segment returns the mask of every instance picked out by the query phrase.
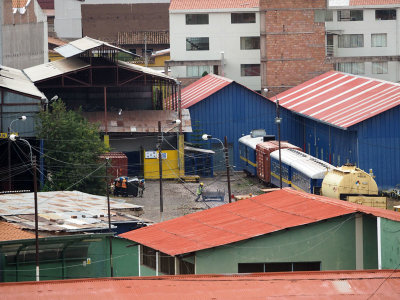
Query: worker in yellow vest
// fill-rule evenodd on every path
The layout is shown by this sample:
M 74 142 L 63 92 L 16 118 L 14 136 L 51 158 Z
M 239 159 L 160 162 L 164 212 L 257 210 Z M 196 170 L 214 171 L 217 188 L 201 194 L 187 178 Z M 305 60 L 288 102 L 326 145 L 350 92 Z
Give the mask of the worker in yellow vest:
M 125 178 L 123 178 L 121 185 L 122 190 L 122 194 L 125 198 L 126 197 L 128 196 L 127 189 L 127 179 Z

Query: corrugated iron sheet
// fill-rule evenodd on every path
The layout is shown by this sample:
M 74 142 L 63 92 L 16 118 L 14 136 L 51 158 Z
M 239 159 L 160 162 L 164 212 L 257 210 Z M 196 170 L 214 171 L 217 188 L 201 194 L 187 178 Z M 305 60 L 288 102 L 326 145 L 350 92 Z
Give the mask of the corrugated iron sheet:
M 284 189 L 244 200 L 195 213 L 122 234 L 121 236 L 173 256 L 232 243 L 270 233 L 288 228 L 312 223 L 357 212 L 361 212 L 393 220 L 400 221 L 400 214 L 390 211 L 357 205 L 343 201 L 287 189 Z
M 202 300 L 207 299 L 334 299 L 368 299 L 373 295 L 372 299 L 398 299 L 400 295 L 400 272 L 390 270 L 378 271 L 367 271 L 305 272 L 258 274 L 230 275 L 200 275 L 115 278 L 87 279 L 29 282 L 0 283 L 0 292 L 3 300 L 36 299 L 60 299 L 69 300 L 84 299 L 88 300 L 131 299 L 153 300 L 184 299 Z
M 134 64 L 122 61 L 118 61 L 118 66 L 124 68 L 138 72 L 162 78 L 172 80 L 170 81 L 175 81 L 175 78 L 168 76 L 160 72 L 150 68 L 141 66 Z
M 298 86 L 277 95 L 280 105 L 290 110 L 310 118 L 315 119 L 343 128 L 347 128 L 399 105 L 400 103 L 400 84 L 381 80 L 343 73 L 335 71 L 331 71 L 314 78 Z M 271 100 L 275 101 L 275 96 Z
M 235 8 L 239 9 L 254 8 L 259 8 L 259 0 L 222 0 L 218 1 L 212 0 L 204 0 L 200 1 L 196 0 L 171 0 L 171 2 L 169 10 L 196 10 L 200 9 L 204 10 L 211 9 L 225 9 L 230 8 L 228 9 Z
M 55 61 L 27 68 L 23 70 L 26 75 L 34 82 L 36 82 L 65 74 L 71 72 L 77 71 L 91 66 L 89 64 L 78 58 L 68 58 L 66 59 L 62 59 Z
M 181 92 L 182 108 L 188 108 L 211 95 L 216 92 L 233 82 L 232 80 L 216 75 L 212 74 L 208 74 L 185 88 Z
M 0 65 L 0 87 L 21 93 L 25 94 L 30 95 L 36 98 L 45 99 L 44 93 L 41 93 L 29 78 L 20 70 L 12 68 L 7 67 Z
M 107 201 L 106 197 L 88 194 L 77 191 L 65 191 L 61 192 L 38 192 L 39 230 L 44 231 L 69 231 L 67 232 L 108 228 L 107 205 Z M 8 222 L 16 223 L 20 228 L 34 229 L 34 197 L 33 193 L 20 193 L 18 194 L 8 194 L 0 195 L 0 216 Z M 113 221 L 138 221 L 137 217 L 142 213 L 144 207 L 110 199 L 111 214 Z M 131 214 L 136 215 L 136 217 L 132 217 Z
M 141 132 L 158 132 L 158 121 L 162 121 L 163 131 L 166 132 L 177 132 L 180 128 L 174 124 L 171 123 L 177 119 L 178 119 L 178 112 L 170 110 L 140 110 L 136 111 L 124 111 L 121 116 L 116 112 L 107 112 L 108 132 L 112 133 Z M 88 119 L 92 123 L 101 123 L 100 128 L 101 132 L 105 130 L 104 121 L 104 112 L 84 112 L 83 116 Z M 192 132 L 189 110 L 183 108 L 182 113 L 182 128 L 183 132 Z
M 133 56 L 140 56 L 121 48 L 117 47 L 105 42 L 88 37 L 86 37 L 73 41 L 65 45 L 53 49 L 61 55 L 67 58 L 80 54 L 86 51 L 95 49 L 102 46 L 123 52 L 127 53 Z

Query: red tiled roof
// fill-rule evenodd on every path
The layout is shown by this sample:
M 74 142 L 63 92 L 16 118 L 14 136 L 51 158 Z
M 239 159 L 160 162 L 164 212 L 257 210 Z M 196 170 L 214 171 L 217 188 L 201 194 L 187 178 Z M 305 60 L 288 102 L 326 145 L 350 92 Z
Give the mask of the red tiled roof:
M 284 273 L 268 273 L 228 275 L 196 275 L 174 276 L 85 279 L 30 282 L 18 282 L 0 283 L 0 291 L 2 300 L 43 299 L 57 299 L 70 300 L 83 299 L 87 300 L 132 299 L 150 300 L 189 299 L 195 300 L 214 299 L 248 300 L 253 299 L 326 299 L 367 299 L 374 295 L 373 299 L 400 299 L 400 271 L 384 270 L 367 270 L 363 271 L 300 272 Z
M 10 223 L 6 222 L 0 222 L 0 241 L 10 241 L 24 239 L 31 239 L 35 238 L 35 234 L 21 229 L 14 225 Z
M 120 236 L 168 254 L 175 255 L 187 253 L 219 246 L 263 235 L 288 228 L 299 226 L 353 213 L 360 212 L 397 221 L 400 221 L 400 213 L 355 204 L 344 201 L 333 199 L 292 190 L 288 188 L 229 204 L 224 205 L 188 215 L 122 234 Z
M 349 6 L 357 6 L 382 5 L 391 5 L 400 4 L 400 1 L 398 0 L 350 0 Z
M 220 9 L 241 8 L 259 8 L 259 0 L 171 0 L 169 10 L 185 10 L 208 9 Z
M 343 128 L 347 128 L 399 105 L 400 103 L 400 84 L 381 80 L 353 75 L 334 71 L 330 71 L 277 95 L 281 106 L 305 116 L 319 120 Z M 275 101 L 275 96 L 269 100 Z
M 191 84 L 182 90 L 181 94 L 182 104 L 182 108 L 188 108 L 204 99 L 228 85 L 232 83 L 233 81 L 227 78 L 212 74 L 208 74 L 195 82 Z
M 15 8 L 23 8 L 27 6 L 28 2 L 30 2 L 30 0 L 12 0 L 12 7 Z
M 42 9 L 54 9 L 54 0 L 37 0 L 39 4 Z

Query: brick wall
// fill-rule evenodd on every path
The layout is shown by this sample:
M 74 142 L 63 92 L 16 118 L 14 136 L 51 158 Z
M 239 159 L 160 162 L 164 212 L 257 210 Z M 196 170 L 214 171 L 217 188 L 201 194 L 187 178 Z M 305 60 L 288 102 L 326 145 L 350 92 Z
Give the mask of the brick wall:
M 333 65 L 325 62 L 325 28 L 324 23 L 314 23 L 314 16 L 315 9 L 322 9 L 326 7 L 326 0 L 260 0 L 260 6 L 263 14 L 265 14 L 265 27 L 261 29 L 264 39 L 264 54 L 262 58 L 262 84 L 263 88 L 267 87 L 277 93 L 281 92 L 289 88 L 297 85 L 318 75 L 333 69 Z

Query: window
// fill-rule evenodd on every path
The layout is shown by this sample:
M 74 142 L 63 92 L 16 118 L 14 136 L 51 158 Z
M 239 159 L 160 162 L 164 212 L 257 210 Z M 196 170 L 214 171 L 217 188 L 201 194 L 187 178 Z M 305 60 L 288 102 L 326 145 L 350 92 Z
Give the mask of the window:
M 238 273 L 244 273 L 267 272 L 285 272 L 290 271 L 288 272 L 301 271 L 320 271 L 321 267 L 321 262 L 279 262 L 275 263 L 238 263 Z
M 352 74 L 364 74 L 365 72 L 365 70 L 364 63 L 348 62 L 344 63 L 338 63 L 338 71 L 339 71 Z
M 240 37 L 240 48 L 241 50 L 260 49 L 260 37 Z
M 174 257 L 164 253 L 160 252 L 159 254 L 160 262 L 160 272 L 166 274 L 171 275 L 175 275 L 175 261 Z
M 241 64 L 241 75 L 242 77 L 247 76 L 260 76 L 260 64 Z
M 386 33 L 383 33 L 379 34 L 371 34 L 371 47 L 387 47 L 387 35 Z
M 375 74 L 387 74 L 388 72 L 388 62 L 372 62 L 372 73 Z
M 209 73 L 210 71 L 210 66 L 187 66 L 186 69 L 186 77 L 202 77 L 205 72 Z
M 191 38 L 186 38 L 186 50 L 188 51 L 192 51 L 209 50 L 209 38 L 207 37 L 189 37 Z
M 338 13 L 338 21 L 363 21 L 363 11 L 361 10 L 339 10 Z
M 351 48 L 364 47 L 364 43 L 363 34 L 344 34 L 338 36 L 338 48 Z
M 378 20 L 396 20 L 396 10 L 376 10 L 375 13 L 375 19 Z
M 186 24 L 189 25 L 196 25 L 209 24 L 209 15 L 207 14 L 186 14 Z
M 243 23 L 255 23 L 256 21 L 256 17 L 255 13 L 232 13 L 231 16 L 231 22 L 232 24 Z
M 142 264 L 151 268 L 156 269 L 156 251 L 153 249 L 145 246 L 141 246 L 141 262 Z
M 315 10 L 314 17 L 314 22 L 322 22 L 333 21 L 333 11 L 331 10 Z

